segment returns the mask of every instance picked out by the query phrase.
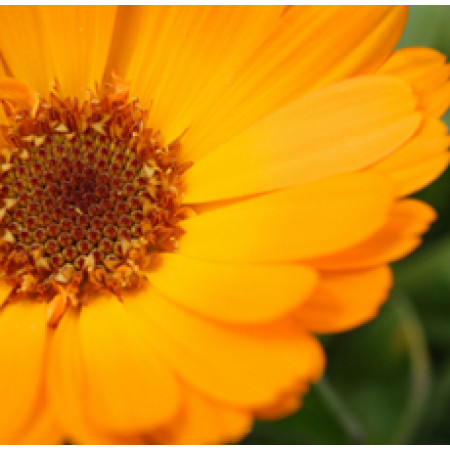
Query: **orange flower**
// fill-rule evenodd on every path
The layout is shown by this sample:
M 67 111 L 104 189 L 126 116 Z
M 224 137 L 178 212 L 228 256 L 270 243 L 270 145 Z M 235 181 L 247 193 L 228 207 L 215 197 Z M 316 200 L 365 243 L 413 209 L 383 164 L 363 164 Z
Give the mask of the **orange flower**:
M 386 298 L 392 281 L 388 263 L 414 250 L 436 213 L 423 202 L 403 198 L 432 181 L 447 167 L 447 130 L 439 118 L 447 109 L 450 95 L 449 68 L 442 54 L 422 47 L 392 52 L 406 19 L 404 7 L 2 7 L 0 17 L 0 95 L 2 102 L 0 259 L 2 272 L 0 306 L 0 443 L 56 443 L 65 438 L 77 443 L 214 443 L 238 440 L 248 432 L 255 418 L 278 418 L 298 408 L 301 397 L 324 370 L 324 355 L 313 334 L 345 330 L 371 319 Z

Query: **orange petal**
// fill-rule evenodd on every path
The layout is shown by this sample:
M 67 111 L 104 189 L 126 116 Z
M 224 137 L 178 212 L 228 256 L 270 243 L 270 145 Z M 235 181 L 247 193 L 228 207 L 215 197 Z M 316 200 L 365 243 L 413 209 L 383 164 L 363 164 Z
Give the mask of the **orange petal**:
M 67 436 L 62 431 L 52 411 L 47 402 L 43 400 L 40 402 L 35 410 L 34 415 L 27 427 L 21 431 L 17 441 L 15 443 L 18 445 L 53 445 L 62 444 Z
M 193 445 L 216 444 L 235 442 L 241 439 L 250 431 L 253 420 L 251 413 L 243 410 L 234 409 L 223 404 L 217 403 L 198 393 L 189 387 L 186 387 L 184 391 L 182 412 L 172 423 L 157 432 L 153 439 L 162 444 L 179 445 Z
M 46 95 L 55 76 L 52 59 L 48 45 L 38 6 L 0 6 L 0 51 L 3 55 L 7 66 L 15 78 L 27 84 L 34 91 Z M 65 54 L 65 61 L 70 61 L 70 51 Z M 62 33 L 57 39 L 65 39 Z
M 183 146 L 187 158 L 197 160 L 255 122 L 299 97 L 312 89 L 362 73 L 366 73 L 379 66 L 391 52 L 402 30 L 406 17 L 406 7 L 299 6 L 290 8 L 280 19 L 274 29 L 268 29 L 264 38 L 251 56 L 228 81 L 223 90 L 209 100 L 197 114 L 183 139 Z M 202 66 L 191 69 L 201 72 Z
M 428 228 L 431 222 L 436 219 L 436 214 L 430 206 L 418 200 L 406 199 L 395 203 L 385 226 L 364 242 L 338 253 L 308 261 L 312 266 L 322 270 L 348 270 L 373 267 L 402 258 L 408 254 L 420 244 L 420 237 Z
M 27 6 L 21 7 L 13 6 L 0 9 L 0 47 L 8 67 L 14 77 L 21 80 L 46 97 L 55 78 L 59 81 L 64 95 L 84 96 L 86 87 L 94 89 L 96 82 L 101 82 L 103 77 L 110 46 L 116 11 L 116 7 L 108 6 Z
M 180 399 L 178 385 L 174 376 L 159 357 L 145 346 L 126 313 L 121 303 L 113 297 L 103 296 L 91 301 L 82 308 L 79 323 L 82 354 L 86 370 L 87 409 L 93 421 L 102 427 L 117 433 L 141 433 L 148 432 L 170 420 L 177 411 Z M 107 324 L 106 328 L 101 324 Z
M 428 185 L 443 173 L 449 165 L 449 153 L 441 153 L 423 160 L 420 165 L 413 165 L 405 167 L 389 174 L 391 179 L 394 184 L 400 187 L 399 195 L 407 195 L 416 191 Z
M 0 396 L 1 400 L 0 413 L 0 444 L 10 444 L 15 442 L 17 437 L 34 417 L 35 407 L 39 399 L 44 365 L 44 354 L 46 337 L 45 304 L 21 298 L 16 301 L 8 304 L 0 310 L 0 380 Z
M 360 325 L 371 319 L 376 315 L 381 304 L 387 299 L 389 290 L 392 284 L 392 275 L 388 266 L 383 266 L 376 268 L 362 271 L 335 273 L 326 273 L 322 274 L 320 283 L 316 291 L 305 304 L 300 307 L 295 313 L 296 320 L 304 328 L 317 333 L 328 333 L 344 331 Z
M 324 362 L 323 354 L 320 346 L 314 338 L 298 330 L 287 320 L 260 326 L 227 326 L 203 319 L 186 311 L 160 296 L 151 288 L 141 290 L 124 298 L 124 306 L 135 329 L 139 331 L 151 347 L 173 366 L 179 376 L 200 392 L 219 402 L 224 402 L 235 407 L 262 407 L 276 399 L 279 393 L 284 391 L 300 380 L 307 382 L 314 380 L 322 373 Z
M 369 168 L 368 170 L 372 172 L 388 175 L 395 184 L 398 196 L 404 196 L 416 191 L 432 181 L 444 170 L 447 165 L 448 157 L 447 150 L 450 140 L 447 134 L 447 126 L 442 122 L 433 118 L 428 118 L 418 132 L 413 138 L 400 148 Z
M 349 174 L 330 178 L 246 200 L 193 217 L 182 222 L 182 226 L 186 232 L 180 241 L 180 251 L 188 256 L 217 261 L 282 261 L 313 257 L 341 250 L 367 238 L 385 223 L 392 199 L 392 195 L 388 183 L 383 179 L 361 174 Z
M 0 104 L 0 126 L 2 125 L 6 125 L 8 122 L 8 120 L 3 107 Z M 7 76 L 3 68 L 1 58 L 1 53 L 0 56 L 0 80 Z M 0 132 L 0 146 L 2 146 L 6 145 L 6 142 L 3 136 L 3 132 Z
M 53 76 L 57 78 L 65 95 L 84 97 L 86 88 L 95 89 L 95 82 L 101 82 L 102 80 L 109 51 L 116 13 L 116 6 L 65 6 L 40 6 L 41 25 L 44 31 L 46 41 L 46 50 L 51 56 L 53 67 Z
M 420 103 L 426 113 L 439 118 L 448 108 L 450 100 L 450 85 L 449 81 L 450 69 L 450 65 L 446 63 L 446 56 L 432 49 L 418 47 L 416 48 L 408 48 L 397 50 L 386 62 L 379 70 L 379 73 L 398 76 L 408 82 L 413 88 L 420 98 Z M 439 95 L 435 97 L 435 92 L 439 90 Z
M 197 162 L 185 174 L 187 188 L 184 199 L 187 203 L 206 202 L 258 193 L 301 184 L 341 173 L 355 171 L 371 164 L 390 153 L 406 141 L 420 125 L 421 116 L 414 112 L 415 100 L 409 87 L 403 82 L 392 77 L 369 76 L 348 80 L 316 91 L 301 98 L 255 124 Z
M 90 5 L 62 6 L 52 6 L 41 6 L 40 13 L 46 40 L 46 51 L 51 55 L 54 69 L 54 75 L 58 80 L 65 95 L 78 96 L 84 97 L 85 88 L 95 89 L 95 82 L 101 82 L 103 78 L 105 67 L 109 52 L 116 14 L 116 6 L 94 6 Z
M 13 78 L 3 77 L 5 78 L 0 78 L 0 99 L 8 101 L 21 108 L 26 108 L 33 112 L 37 106 L 38 100 L 36 94 L 31 91 L 26 84 Z M 6 123 L 6 118 L 2 107 L 0 106 L 2 116 L 0 123 Z
M 238 68 L 245 62 L 269 31 L 273 29 L 283 10 L 283 6 L 258 7 L 224 6 L 196 6 L 154 7 L 138 7 L 121 9 L 113 43 L 113 54 L 109 65 L 130 81 L 135 92 L 140 98 L 144 105 L 152 105 L 150 116 L 151 127 L 164 130 L 164 136 L 169 142 L 178 137 L 205 108 L 227 85 Z
M 241 322 L 263 322 L 280 317 L 306 299 L 315 287 L 316 277 L 314 271 L 305 266 L 283 264 L 275 265 L 226 264 L 207 262 L 187 257 L 181 254 L 163 254 L 161 260 L 162 264 L 154 271 L 148 273 L 149 280 L 159 291 L 172 300 L 187 308 L 220 321 Z
M 85 382 L 83 378 L 83 366 L 81 358 L 79 333 L 77 327 L 78 316 L 70 308 L 60 321 L 52 337 L 49 355 L 48 378 L 48 389 L 51 407 L 59 421 L 68 438 L 75 442 L 83 442 L 98 443 L 99 439 L 89 429 L 84 400 L 86 396 Z
M 296 390 L 284 393 L 272 404 L 257 411 L 255 417 L 261 420 L 277 420 L 288 415 L 293 413 L 299 409 L 302 403 L 302 396 L 306 394 L 308 390 L 309 385 L 299 385 Z
M 52 337 L 50 348 L 47 382 L 51 408 L 66 436 L 71 442 L 85 444 L 144 444 L 143 440 L 136 436 L 129 437 L 106 433 L 105 430 L 98 429 L 89 417 L 86 404 L 87 392 L 85 370 L 81 354 L 79 329 L 78 325 L 79 315 L 70 308 L 60 321 Z
M 448 82 L 431 92 L 423 98 L 423 108 L 429 116 L 440 117 L 449 109 L 450 101 L 450 82 Z
M 152 126 L 163 130 L 167 141 L 171 141 L 189 128 L 185 147 L 198 154 L 203 154 L 262 117 L 314 87 L 328 83 L 378 67 L 394 47 L 405 21 L 407 10 L 403 7 L 294 7 L 282 14 L 284 7 L 205 7 L 197 8 L 144 7 L 120 9 L 112 46 L 112 53 L 108 66 L 131 82 L 144 105 L 152 105 L 151 117 Z
M 9 297 L 13 289 L 13 287 L 11 284 L 7 283 L 2 279 L 0 279 L 0 308 L 1 308 Z

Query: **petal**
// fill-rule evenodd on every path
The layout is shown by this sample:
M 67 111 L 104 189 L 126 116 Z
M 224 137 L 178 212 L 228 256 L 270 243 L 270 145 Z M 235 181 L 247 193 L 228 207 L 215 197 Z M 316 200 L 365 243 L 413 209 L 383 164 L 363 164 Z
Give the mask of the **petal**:
M 369 72 L 380 65 L 390 53 L 399 37 L 406 18 L 406 7 L 397 7 L 301 6 L 290 8 L 281 18 L 274 29 L 268 31 L 265 39 L 243 66 L 229 81 L 221 93 L 205 105 L 203 112 L 189 126 L 189 130 L 183 138 L 183 145 L 187 158 L 197 160 L 253 123 L 311 90 L 315 88 L 359 74 Z
M 307 382 L 314 380 L 322 373 L 324 363 L 323 354 L 320 346 L 314 338 L 298 330 L 287 320 L 260 326 L 227 326 L 212 322 L 196 316 L 172 304 L 150 288 L 140 290 L 124 298 L 124 306 L 134 326 L 147 341 L 149 345 L 174 367 L 180 377 L 200 392 L 219 402 L 224 402 L 235 407 L 261 407 L 277 398 L 278 393 L 287 389 L 300 380 Z
M 89 414 L 98 425 L 118 433 L 144 432 L 160 426 L 174 416 L 179 406 L 179 389 L 175 377 L 158 356 L 146 347 L 129 320 L 120 302 L 112 297 L 101 297 L 89 302 L 81 311 L 79 325 L 82 354 L 86 369 L 87 395 L 86 401 Z
M 39 6 L 0 6 L 0 51 L 3 55 L 7 66 L 15 78 L 25 83 L 34 91 L 46 95 L 55 76 L 52 59 L 48 49 L 48 44 L 40 15 Z M 64 41 L 64 33 L 56 38 Z M 71 53 L 65 53 L 65 60 L 70 59 L 66 57 Z
M 77 327 L 78 316 L 69 309 L 60 321 L 52 338 L 50 347 L 48 373 L 48 388 L 51 406 L 67 436 L 75 442 L 84 441 L 99 442 L 88 432 L 84 400 L 87 391 L 83 387 L 83 369 L 80 350 L 80 342 Z
M 450 70 L 450 65 L 446 63 L 446 56 L 432 49 L 418 47 L 416 48 L 408 48 L 397 50 L 379 70 L 379 73 L 393 75 L 402 78 L 410 84 L 420 97 L 420 104 L 426 113 L 439 118 L 448 109 L 448 105 L 450 101 L 450 84 L 449 80 Z M 439 96 L 435 96 L 436 91 L 439 91 Z
M 133 88 L 145 106 L 152 105 L 150 116 L 151 127 L 164 130 L 164 136 L 169 142 L 178 137 L 194 119 L 205 110 L 205 103 L 209 104 L 228 83 L 233 75 L 276 23 L 283 10 L 283 6 L 260 7 L 247 7 L 235 6 L 219 7 L 215 6 L 181 7 L 146 7 L 121 9 L 113 46 L 118 43 L 109 65 L 131 82 Z
M 419 131 L 413 138 L 399 149 L 369 168 L 369 171 L 386 175 L 392 180 L 396 187 L 398 196 L 405 196 L 420 189 L 438 177 L 446 168 L 448 161 L 448 155 L 447 151 L 450 141 L 447 135 L 447 126 L 442 122 L 433 118 L 428 118 Z
M 26 108 L 32 111 L 34 111 L 37 105 L 38 99 L 36 95 L 32 92 L 26 84 L 13 78 L 5 77 L 0 78 L 0 99 L 8 101 L 22 108 Z M 7 120 L 3 109 L 0 105 L 1 114 L 0 119 L 0 124 L 6 124 Z
M 348 174 L 334 177 L 250 199 L 208 212 L 183 221 L 181 225 L 186 232 L 180 241 L 180 251 L 186 255 L 216 261 L 278 261 L 308 258 L 325 254 L 343 249 L 365 239 L 385 223 L 392 199 L 390 187 L 386 181 L 366 174 Z
M 163 131 L 168 143 L 189 128 L 185 149 L 202 154 L 250 124 L 314 87 L 369 70 L 373 66 L 378 67 L 394 47 L 405 21 L 406 9 L 402 7 L 325 7 L 294 7 L 281 14 L 284 9 L 277 7 L 208 7 L 199 8 L 140 8 L 120 10 L 112 47 L 114 51 L 108 65 L 131 82 L 144 105 L 152 105 L 151 118 L 152 126 Z
M 38 404 L 33 418 L 26 429 L 21 431 L 16 444 L 21 445 L 53 445 L 62 444 L 66 437 L 61 430 L 51 409 L 48 405 L 46 401 L 43 401 Z
M 186 387 L 184 392 L 183 401 L 183 410 L 179 417 L 170 424 L 157 432 L 154 438 L 157 443 L 175 445 L 197 445 L 226 443 L 235 442 L 243 438 L 250 430 L 253 420 L 252 413 L 245 411 L 231 408 L 225 405 L 213 401 L 190 388 Z
M 392 284 L 392 275 L 388 266 L 382 266 L 377 268 L 362 271 L 335 273 L 326 273 L 322 275 L 318 288 L 308 301 L 295 312 L 295 316 L 299 324 L 304 328 L 317 333 L 328 333 L 344 331 L 360 325 L 371 319 L 376 315 L 381 304 L 387 299 L 389 290 Z
M 262 322 L 277 318 L 294 308 L 308 296 L 315 287 L 316 277 L 314 271 L 305 266 L 283 264 L 275 265 L 226 264 L 207 262 L 187 257 L 181 254 L 164 254 L 161 259 L 161 263 L 156 270 L 148 273 L 149 280 L 157 289 L 170 299 L 191 310 L 220 321 L 241 322 Z
M 449 165 L 449 153 L 445 152 L 423 160 L 420 166 L 418 165 L 413 165 L 405 167 L 389 174 L 393 182 L 400 187 L 399 194 L 402 195 L 407 195 L 416 191 L 428 185 L 443 173 Z
M 436 212 L 427 204 L 418 200 L 406 199 L 395 203 L 385 226 L 367 240 L 353 247 L 338 253 L 309 261 L 312 266 L 322 270 L 347 270 L 372 267 L 399 259 L 405 256 L 415 249 L 421 242 L 420 237 L 428 228 L 431 222 L 436 219 Z
M 301 407 L 302 401 L 301 395 L 305 395 L 308 390 L 308 385 L 300 385 L 295 391 L 291 391 L 284 393 L 272 404 L 264 408 L 257 410 L 255 417 L 261 420 L 277 420 L 293 413 Z
M 0 78 L 7 76 L 7 73 L 6 68 L 4 64 L 4 59 L 2 54 L 0 52 Z M 3 6 L 0 6 L 0 11 L 2 7 Z
M 4 109 L 0 104 L 0 126 L 8 123 L 7 117 L 5 113 Z M 1 52 L 0 55 L 0 84 L 1 86 L 2 79 L 6 77 L 6 74 L 3 68 L 1 58 Z M 3 136 L 3 133 L 0 132 L 0 145 L 5 145 L 5 140 Z M 0 92 L 4 89 L 0 87 Z M 0 96 L 1 98 L 1 93 Z
M 420 125 L 421 116 L 414 112 L 415 100 L 409 87 L 400 80 L 388 77 L 369 76 L 352 79 L 323 88 L 301 98 L 255 124 L 197 162 L 185 173 L 186 187 L 185 202 L 190 203 L 214 201 L 226 198 L 243 196 L 301 184 L 341 173 L 355 171 L 371 164 L 390 153 L 406 141 Z
M 46 305 L 40 302 L 34 302 L 24 298 L 18 298 L 17 301 L 8 304 L 0 310 L 0 372 L 0 396 L 1 400 L 0 415 L 0 443 L 13 443 L 33 418 L 33 414 L 40 395 L 43 371 L 45 345 L 47 328 L 45 319 Z
M 1 308 L 9 297 L 12 291 L 14 286 L 6 282 L 2 279 L 0 279 L 0 308 Z
M 130 444 L 145 443 L 136 436 L 129 437 L 106 433 L 105 430 L 98 429 L 88 415 L 86 400 L 88 394 L 86 384 L 86 376 L 80 348 L 79 315 L 72 310 L 68 310 L 61 319 L 51 341 L 49 356 L 48 375 L 47 380 L 50 403 L 54 416 L 58 418 L 59 423 L 67 438 L 74 443 L 93 444 Z
M 424 96 L 423 101 L 423 108 L 429 116 L 440 117 L 449 109 L 450 99 L 450 83 L 448 82 L 438 88 Z
M 57 78 L 65 95 L 78 96 L 84 97 L 85 88 L 95 89 L 95 82 L 101 82 L 103 78 L 105 67 L 109 52 L 116 14 L 116 6 L 95 6 L 89 5 L 65 6 L 44 6 L 40 8 L 41 23 L 45 36 L 45 50 L 51 57 L 53 64 L 53 76 Z M 26 45 L 22 41 L 22 46 Z
M 19 79 L 41 94 L 47 95 L 56 76 L 65 95 L 83 96 L 87 87 L 94 89 L 95 83 L 102 81 L 110 46 L 116 11 L 116 7 L 106 6 L 44 6 L 14 7 L 2 7 L 0 18 L 0 47 L 8 67 L 15 78 Z

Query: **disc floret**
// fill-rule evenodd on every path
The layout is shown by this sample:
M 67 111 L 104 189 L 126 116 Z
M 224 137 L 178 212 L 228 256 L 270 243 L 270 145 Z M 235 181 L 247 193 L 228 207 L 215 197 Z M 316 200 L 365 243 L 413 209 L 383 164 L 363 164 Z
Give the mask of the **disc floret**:
M 1 150 L 0 221 L 0 266 L 7 280 L 14 284 L 14 294 L 25 293 L 50 301 L 50 318 L 59 317 L 69 303 L 76 305 L 86 301 L 90 292 L 107 289 L 119 296 L 122 289 L 138 286 L 143 277 L 142 271 L 149 268 L 158 252 L 175 250 L 183 231 L 178 224 L 183 215 L 181 204 L 181 175 L 190 166 L 179 162 L 179 143 L 163 146 L 159 133 L 145 126 L 147 113 L 140 106 L 138 100 L 129 101 L 127 92 L 117 92 L 113 86 L 107 86 L 103 93 L 93 94 L 85 101 L 62 97 L 57 90 L 51 94 L 48 101 L 40 100 L 35 112 L 14 109 L 10 104 L 3 104 L 11 123 L 2 130 L 8 146 Z

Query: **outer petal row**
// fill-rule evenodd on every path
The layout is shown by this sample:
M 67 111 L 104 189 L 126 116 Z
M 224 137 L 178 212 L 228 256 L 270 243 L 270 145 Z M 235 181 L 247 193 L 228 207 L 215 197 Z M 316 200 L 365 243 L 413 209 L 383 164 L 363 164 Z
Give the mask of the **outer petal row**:
M 94 80 L 101 81 L 106 70 L 114 69 L 131 82 L 146 106 L 154 105 L 151 112 L 153 125 L 164 130 L 169 142 L 190 128 L 184 144 L 188 151 L 203 154 L 266 115 L 311 89 L 350 76 L 368 72 L 382 63 L 394 46 L 406 19 L 406 9 L 402 7 L 293 7 L 286 10 L 280 7 L 207 7 L 195 8 L 121 7 L 117 13 L 115 7 L 73 6 L 2 8 L 0 18 L 0 49 L 11 75 L 25 82 L 34 90 L 46 95 L 56 75 L 65 94 L 80 96 L 86 86 L 93 88 Z
M 0 396 L 2 400 L 0 408 L 0 443 L 9 443 L 19 440 L 24 431 L 29 428 L 31 422 L 40 420 L 36 409 L 41 400 L 41 395 L 44 371 L 44 358 L 47 328 L 45 321 L 45 304 L 32 302 L 23 298 L 18 301 L 3 307 L 0 312 L 0 351 L 1 359 L 0 382 Z
M 341 173 L 357 171 L 390 154 L 411 137 L 420 125 L 421 117 L 415 110 L 416 101 L 408 85 L 395 77 L 369 76 L 344 81 L 324 88 L 302 97 L 253 125 L 200 160 L 185 174 L 187 189 L 184 200 L 189 203 L 206 202 L 264 192 L 297 185 Z
M 180 243 L 180 251 L 187 255 L 213 261 L 252 262 L 276 262 L 302 259 L 332 253 L 346 248 L 368 237 L 385 223 L 393 198 L 392 189 L 384 179 L 366 174 L 348 174 L 333 177 L 249 199 L 213 210 L 184 221 L 182 226 L 187 231 Z
M 148 274 L 149 281 L 162 293 L 185 308 L 198 312 L 219 321 L 248 323 L 269 321 L 286 314 L 309 296 L 313 290 L 317 281 L 317 274 L 309 267 L 296 264 L 232 264 L 208 262 L 187 257 L 182 254 L 166 254 L 161 256 L 161 265 Z
M 94 89 L 96 81 L 101 83 L 109 51 L 117 7 L 103 6 L 34 6 L 28 7 L 2 6 L 0 10 L 0 51 L 12 76 L 24 82 L 34 90 L 46 96 L 56 77 L 64 94 L 84 97 L 86 87 Z
M 56 330 L 50 346 L 48 378 L 51 408 L 67 434 L 82 442 L 113 443 L 136 443 L 148 441 L 175 443 L 190 443 L 203 439 L 205 443 L 218 442 L 222 439 L 237 439 L 247 431 L 252 417 L 251 410 L 275 401 L 279 392 L 290 390 L 316 379 L 323 369 L 323 354 L 318 343 L 285 320 L 261 326 L 226 326 L 202 319 L 178 307 L 150 288 L 125 296 L 123 304 L 112 297 L 96 298 L 83 308 L 79 317 L 73 312 L 66 313 Z M 207 435 L 201 436 L 195 424 L 207 415 L 212 427 Z M 273 357 L 279 361 L 275 369 L 272 363 Z M 107 322 L 108 327 L 98 325 Z

